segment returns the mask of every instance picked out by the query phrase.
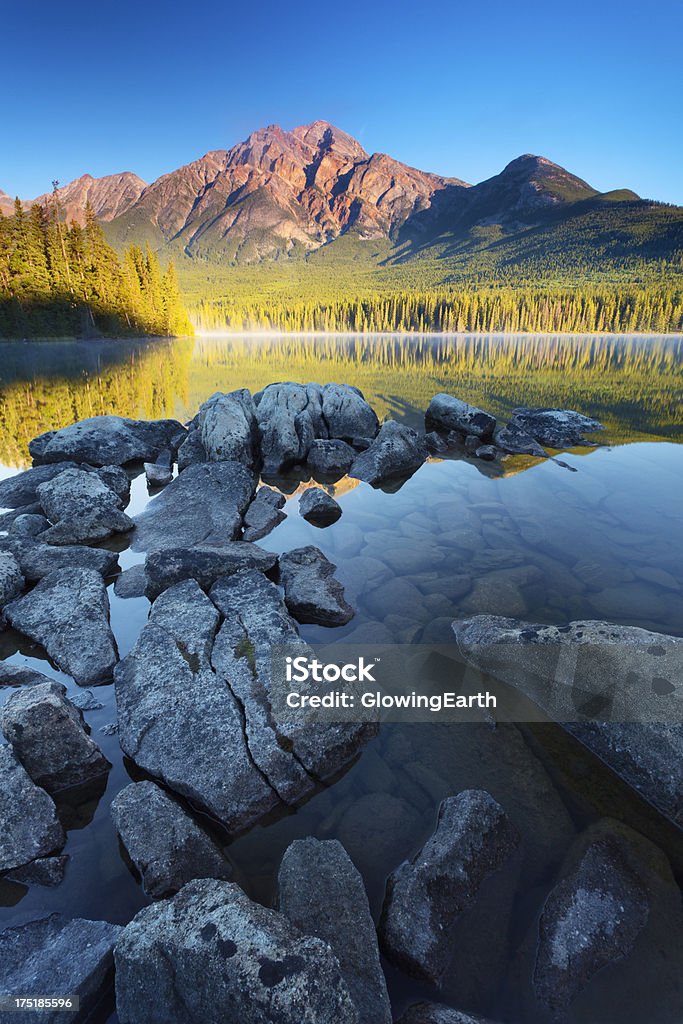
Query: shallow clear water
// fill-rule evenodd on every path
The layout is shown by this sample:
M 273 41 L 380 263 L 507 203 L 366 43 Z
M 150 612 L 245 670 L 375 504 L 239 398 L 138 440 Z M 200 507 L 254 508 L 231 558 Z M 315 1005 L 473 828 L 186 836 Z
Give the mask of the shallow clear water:
M 608 428 L 599 448 L 562 454 L 566 466 L 516 457 L 493 467 L 466 458 L 429 462 L 393 494 L 345 479 L 331 489 L 344 511 L 335 525 L 319 530 L 297 516 L 297 479 L 286 480 L 288 518 L 260 544 L 274 552 L 314 543 L 335 563 L 357 616 L 344 628 L 301 627 L 311 641 L 353 638 L 358 628 L 372 623 L 378 637 L 404 642 L 449 642 L 452 618 L 484 612 L 556 623 L 578 618 L 597 618 L 683 636 L 683 426 L 683 344 L 680 339 L 391 339 L 285 339 L 232 338 L 158 343 L 26 345 L 2 349 L 0 396 L 0 451 L 8 473 L 26 461 L 25 441 L 39 431 L 99 412 L 188 418 L 213 391 L 261 387 L 275 379 L 338 380 L 361 385 L 378 411 L 417 423 L 432 393 L 444 388 L 502 414 L 523 402 L 563 404 L 603 419 Z M 280 857 L 291 839 L 307 835 L 340 839 L 364 875 L 374 913 L 380 910 L 386 876 L 431 833 L 440 799 L 470 786 L 488 789 L 503 805 L 525 835 L 527 852 L 515 906 L 510 958 L 524 941 L 566 849 L 583 826 L 604 813 L 629 822 L 664 847 L 680 870 L 683 854 L 678 836 L 589 756 L 568 748 L 553 726 L 525 729 L 482 725 L 386 725 L 351 768 L 291 813 L 258 826 L 228 845 L 237 878 L 251 897 L 271 903 Z M 111 799 L 138 771 L 122 759 L 116 736 L 99 732 L 116 718 L 112 686 L 92 690 L 104 707 L 85 716 L 113 767 L 103 792 L 82 794 L 71 808 L 62 800 L 70 859 L 64 883 L 54 889 L 21 886 L 0 880 L 0 927 L 53 912 L 125 922 L 148 901 L 122 855 L 108 811 Z M 122 657 L 130 649 L 148 614 L 146 599 L 118 599 L 110 586 L 112 623 Z M 80 689 L 50 666 L 41 650 L 10 630 L 0 635 L 0 654 L 64 680 L 71 693 Z M 486 991 L 479 1011 L 523 1024 L 514 978 L 499 991 Z M 428 991 L 387 970 L 395 1008 Z M 131 515 L 149 500 L 143 476 L 133 481 Z M 118 558 L 122 569 L 145 557 L 126 550 Z

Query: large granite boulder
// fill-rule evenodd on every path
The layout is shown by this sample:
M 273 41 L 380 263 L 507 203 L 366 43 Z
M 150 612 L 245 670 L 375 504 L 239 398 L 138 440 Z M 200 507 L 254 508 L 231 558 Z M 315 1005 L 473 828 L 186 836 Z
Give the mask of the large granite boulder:
M 189 430 L 188 435 L 178 449 L 177 459 L 179 472 L 182 472 L 190 466 L 207 462 L 209 460 L 201 438 L 201 432 L 196 425 Z
M 281 511 L 286 501 L 284 494 L 267 486 L 261 486 L 256 493 L 244 516 L 244 523 L 243 540 L 247 542 L 255 542 L 268 534 L 281 522 L 286 518 L 286 514 Z
M 348 472 L 357 454 L 354 448 L 346 442 L 337 438 L 329 439 L 315 439 L 310 446 L 307 457 L 307 465 L 311 474 L 315 479 L 326 480 L 337 480 Z M 372 436 L 378 431 L 376 426 Z
M 23 688 L 12 694 L 0 712 L 0 727 L 5 737 L 12 746 L 15 754 L 35 783 L 51 793 L 84 783 L 109 770 L 111 766 L 85 728 L 82 712 L 66 698 L 66 688 L 55 680 Z
M 264 475 L 276 475 L 305 462 L 311 444 L 314 438 L 327 435 L 322 416 L 322 398 L 320 386 L 314 384 L 304 385 L 289 382 L 270 385 L 254 396 L 260 436 L 260 446 Z
M 317 938 L 303 935 L 282 915 L 251 902 L 236 884 L 214 880 L 200 880 L 189 883 L 173 898 L 143 909 L 122 932 L 115 948 L 117 1011 L 120 1024 L 224 1024 L 228 1021 L 251 1024 L 358 1024 L 358 1017 L 330 946 Z
M 453 396 L 445 393 L 439 393 L 432 398 L 425 416 L 427 429 L 434 429 L 446 433 L 452 430 L 464 435 L 473 435 L 485 441 L 492 439 L 496 426 L 496 419 L 492 415 Z
M 322 413 L 326 427 L 326 432 L 315 436 L 350 441 L 357 437 L 374 438 L 379 428 L 379 421 L 374 411 L 366 401 L 358 388 L 349 385 L 331 383 L 322 387 Z
M 681 699 L 676 686 L 683 664 L 683 638 L 595 620 L 574 621 L 562 626 L 550 626 L 497 616 L 481 615 L 452 622 L 459 649 L 467 662 L 515 687 L 539 706 L 675 824 L 683 826 L 683 732 Z
M 221 547 L 197 546 L 189 548 L 168 548 L 148 554 L 145 562 L 146 594 L 151 600 L 176 583 L 189 579 L 193 579 L 206 591 L 221 577 L 246 569 L 256 569 L 265 573 L 276 565 L 277 556 L 252 543 L 241 541 L 226 541 Z
M 133 521 L 122 511 L 123 501 L 110 487 L 106 485 L 98 474 L 75 467 L 64 471 L 37 487 L 37 494 L 45 515 L 53 525 L 41 534 L 41 541 L 50 544 L 90 543 L 106 539 L 116 533 L 125 533 L 133 528 Z
M 427 453 L 423 440 L 412 428 L 389 419 L 384 423 L 371 445 L 357 456 L 352 465 L 349 474 L 352 478 L 359 479 L 377 487 L 389 481 L 402 480 L 412 475 L 425 461 Z
M 112 818 L 121 840 L 140 875 L 145 892 L 153 898 L 161 898 L 178 891 L 189 881 L 199 878 L 231 879 L 232 868 L 219 846 L 179 803 L 150 780 L 129 785 L 118 793 L 111 805 Z
M 251 501 L 255 488 L 255 478 L 240 462 L 229 461 L 191 465 L 149 503 L 145 511 L 135 518 L 136 526 L 132 545 L 134 549 L 151 551 L 172 548 L 187 548 L 197 545 L 219 546 L 228 541 L 238 539 L 242 526 L 243 516 Z
M 391 1024 L 392 1017 L 385 979 L 381 968 L 375 928 L 362 878 L 338 840 L 320 841 L 314 838 L 294 841 L 284 855 L 278 875 L 279 909 L 301 932 L 319 937 L 328 944 L 337 958 L 342 975 L 357 1011 L 359 1024 Z
M 6 618 L 15 629 L 42 645 L 58 667 L 70 675 L 81 685 L 91 685 L 109 681 L 118 656 L 115 640 L 109 624 L 109 603 L 105 586 L 101 576 L 92 569 L 63 568 L 53 571 L 41 580 L 31 592 L 5 606 Z
M 516 408 L 508 427 L 521 430 L 541 445 L 557 449 L 589 445 L 598 443 L 587 441 L 582 434 L 599 431 L 605 429 L 600 422 L 572 410 L 549 408 Z
M 278 558 L 278 578 L 284 588 L 286 605 L 291 615 L 300 623 L 315 623 L 326 626 L 337 626 L 346 624 L 354 616 L 354 609 L 345 601 L 343 585 L 334 577 L 335 567 L 317 547 L 309 546 L 287 552 Z
M 242 389 L 226 394 L 216 393 L 201 406 L 197 418 L 203 448 L 210 462 L 235 461 L 243 463 L 251 469 L 258 464 L 258 426 L 254 402 L 248 390 Z
M 383 950 L 391 961 L 412 975 L 439 986 L 448 973 L 448 982 L 471 1004 L 480 1001 L 483 993 L 502 980 L 508 957 L 508 929 L 517 874 L 515 869 L 519 835 L 500 805 L 485 791 L 467 790 L 442 802 L 435 832 L 413 859 L 405 862 L 390 875 L 380 926 L 380 937 Z
M 299 511 L 302 517 L 314 525 L 324 527 L 330 525 L 338 520 L 342 514 L 341 506 L 336 502 L 334 498 L 322 489 L 310 487 L 304 491 L 299 500 Z
M 106 922 L 79 919 L 69 920 L 56 913 L 48 917 L 0 932 L 0 995 L 73 996 L 79 999 L 79 1011 L 51 1010 L 7 1013 L 2 1015 L 3 1021 L 30 1022 L 39 1020 L 45 1024 L 62 1024 L 66 1020 L 75 1024 L 85 1024 L 113 988 L 113 946 L 122 928 Z
M 57 569 L 76 568 L 93 570 L 106 577 L 116 571 L 118 556 L 116 552 L 94 547 L 87 547 L 80 544 L 57 545 L 43 542 L 41 533 L 38 539 L 12 536 L 0 539 L 0 545 L 10 551 L 16 560 L 26 581 L 33 583 L 38 581 Z
M 3 744 L 0 748 L 0 873 L 22 866 L 36 859 L 45 857 L 64 845 L 65 835 L 58 818 L 54 802 L 44 790 L 35 785 L 9 746 Z M 2 960 L 0 956 L 0 972 L 2 969 Z
M 163 450 L 177 448 L 187 431 L 177 420 L 158 420 L 154 421 L 134 420 L 112 415 L 106 415 L 89 418 L 55 431 L 50 431 L 38 436 L 29 443 L 29 450 L 35 465 L 71 460 L 76 463 L 88 463 L 93 466 L 123 465 L 130 462 L 154 462 Z
M 25 580 L 18 562 L 11 551 L 0 551 L 0 609 L 23 592 Z

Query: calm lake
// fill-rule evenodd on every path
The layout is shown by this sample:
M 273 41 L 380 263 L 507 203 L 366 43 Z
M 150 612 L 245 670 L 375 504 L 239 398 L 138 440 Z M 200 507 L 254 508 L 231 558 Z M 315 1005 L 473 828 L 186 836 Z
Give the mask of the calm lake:
M 303 625 L 301 634 L 315 643 L 350 638 L 359 627 L 372 623 L 388 640 L 405 643 L 449 643 L 452 618 L 484 612 L 552 623 L 590 617 L 683 636 L 683 341 L 682 337 L 478 336 L 232 336 L 164 341 L 18 343 L 0 345 L 0 475 L 30 466 L 26 442 L 41 432 L 96 414 L 188 420 L 211 393 L 284 380 L 352 383 L 360 387 L 377 412 L 420 427 L 431 395 L 444 389 L 505 419 L 518 405 L 565 406 L 598 418 L 607 427 L 598 446 L 561 454 L 565 466 L 518 456 L 491 465 L 464 457 L 428 462 L 394 494 L 346 478 L 330 489 L 344 510 L 338 523 L 318 530 L 296 514 L 301 479 L 283 480 L 288 518 L 260 543 L 274 552 L 314 543 L 334 562 L 357 616 L 337 630 Z M 374 913 L 380 912 L 386 876 L 432 834 L 440 799 L 466 788 L 485 788 L 504 806 L 525 836 L 527 855 L 515 907 L 509 978 L 502 989 L 488 993 L 479 1011 L 508 1024 L 533 1024 L 521 1007 L 515 972 L 515 952 L 522 947 L 571 841 L 587 824 L 605 815 L 625 821 L 659 843 L 681 870 L 683 855 L 678 835 L 592 758 L 569 747 L 556 726 L 493 726 L 386 725 L 347 772 L 290 813 L 256 827 L 227 846 L 237 879 L 252 898 L 272 904 L 279 861 L 288 844 L 297 837 L 339 838 L 364 876 Z M 98 791 L 58 800 L 68 836 L 66 877 L 57 888 L 27 887 L 0 879 L 0 928 L 56 912 L 125 923 L 148 901 L 119 846 L 108 808 L 116 793 L 140 772 L 123 759 L 111 726 L 116 720 L 112 685 L 92 690 L 98 706 L 84 715 L 113 767 Z M 109 587 L 112 620 L 121 658 L 129 651 L 149 613 L 146 598 L 119 599 Z M 80 689 L 49 664 L 42 650 L 9 629 L 0 635 L 0 655 L 64 681 L 71 695 Z M 598 1023 L 644 1024 L 638 991 L 610 981 L 612 1015 Z M 387 969 L 394 1011 L 429 991 Z M 143 474 L 133 481 L 130 515 L 138 513 L 150 499 Z M 125 548 L 118 558 L 122 570 L 145 558 Z M 587 1004 L 576 1024 L 598 1024 Z M 464 575 L 472 581 L 467 594 L 451 580 Z

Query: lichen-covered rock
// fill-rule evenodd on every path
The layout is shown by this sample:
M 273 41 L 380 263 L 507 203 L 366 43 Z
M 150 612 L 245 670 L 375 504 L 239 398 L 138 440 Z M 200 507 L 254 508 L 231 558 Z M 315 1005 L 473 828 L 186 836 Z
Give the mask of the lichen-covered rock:
M 45 530 L 49 528 L 50 524 L 46 517 L 40 514 L 32 513 L 34 514 L 23 514 L 18 516 L 11 525 L 8 531 L 13 537 L 22 538 L 35 538 Z
M 77 464 L 72 461 L 65 461 L 60 463 L 32 467 L 0 481 L 0 507 L 15 509 L 37 502 L 37 487 L 69 468 L 74 468 Z
M 115 640 L 109 624 L 109 602 L 102 577 L 92 569 L 65 568 L 53 571 L 41 580 L 31 592 L 6 606 L 5 615 L 13 627 L 43 646 L 57 666 L 70 675 L 81 685 L 92 685 L 109 681 L 118 656 Z
M 450 980 L 469 1000 L 501 978 L 507 959 L 507 929 L 516 879 L 499 871 L 506 866 L 511 867 L 519 842 L 519 835 L 498 803 L 487 792 L 467 790 L 441 803 L 437 827 L 433 835 L 411 861 L 404 862 L 389 878 L 380 927 L 382 948 L 390 960 L 412 975 L 438 985 L 447 971 Z
M 123 465 L 135 461 L 154 461 L 163 450 L 177 447 L 186 434 L 185 428 L 176 420 L 158 420 L 154 421 L 134 420 L 112 415 L 106 415 L 86 419 L 56 431 L 50 431 L 35 438 L 29 444 L 29 450 L 35 465 L 71 460 L 76 463 L 88 463 L 93 466 Z
M 320 841 L 314 838 L 293 841 L 284 855 L 278 875 L 279 909 L 301 932 L 318 937 L 328 943 L 338 960 L 341 972 L 357 1011 L 359 1024 L 391 1024 L 392 1016 L 386 984 L 380 963 L 376 932 L 362 878 L 338 840 Z
M 37 858 L 45 857 L 62 847 L 65 841 L 65 835 L 58 818 L 54 802 L 46 792 L 35 785 L 9 746 L 3 744 L 0 748 L 0 873 L 22 866 Z M 0 956 L 0 972 L 2 968 L 2 960 Z
M 105 539 L 116 533 L 130 531 L 133 527 L 133 522 L 122 510 L 123 501 L 110 487 L 106 485 L 98 474 L 76 467 L 64 471 L 37 487 L 38 498 L 47 517 L 53 525 L 42 534 L 41 541 L 52 544 L 88 543 Z
M 235 461 L 244 463 L 250 469 L 258 464 L 258 426 L 254 402 L 248 390 L 242 389 L 226 394 L 216 393 L 201 406 L 197 418 L 203 447 L 209 461 Z
M 412 428 L 389 419 L 384 423 L 369 448 L 357 455 L 348 474 L 353 478 L 359 479 L 377 487 L 388 481 L 409 477 L 424 463 L 427 453 L 423 440 Z
M 24 994 L 79 997 L 79 1012 L 49 1011 L 3 1014 L 18 1022 L 38 1019 L 45 1024 L 62 1024 L 65 1018 L 78 1024 L 86 1021 L 113 986 L 113 946 L 122 928 L 106 922 L 77 919 L 68 920 L 60 915 L 54 915 L 0 932 L 0 994 L 14 996 Z
M 14 749 L 15 754 L 35 783 L 51 793 L 84 783 L 105 772 L 111 767 L 98 746 L 86 731 L 82 713 L 66 697 L 66 688 L 55 680 L 20 689 L 12 694 L 0 712 L 0 727 L 5 737 Z
M 219 846 L 212 839 L 177 802 L 150 780 L 128 785 L 118 793 L 111 806 L 111 814 L 118 833 L 133 863 L 140 874 L 145 892 L 153 898 L 161 898 L 178 891 L 189 881 L 199 878 L 231 879 L 232 869 Z
M 543 458 L 547 457 L 547 452 L 520 424 L 513 419 L 496 433 L 495 443 L 503 451 L 510 454 L 523 454 Z
M 212 880 L 200 880 L 189 883 L 173 898 L 142 910 L 122 932 L 115 948 L 117 1011 L 121 1024 L 223 1024 L 227 1021 L 255 1024 L 358 1024 L 358 1016 L 331 949 L 318 938 L 303 935 L 282 915 L 251 902 L 236 884 Z
M 516 408 L 509 426 L 522 431 L 530 436 L 541 445 L 557 449 L 596 444 L 583 438 L 582 434 L 604 430 L 603 425 L 598 421 L 572 410 L 549 408 Z
M 322 527 L 330 525 L 338 520 L 342 514 L 341 506 L 328 494 L 320 488 L 306 488 L 299 500 L 299 510 L 302 517 L 313 524 Z
M 314 478 L 324 480 L 336 480 L 348 473 L 357 453 L 349 443 L 337 438 L 329 439 L 314 439 L 308 451 L 307 460 L 308 468 Z
M 284 588 L 287 608 L 296 620 L 302 623 L 315 623 L 327 626 L 337 626 L 348 623 L 355 613 L 345 599 L 343 585 L 333 576 L 336 566 L 315 546 L 308 546 L 287 552 L 278 558 L 279 579 Z
M 19 595 L 24 589 L 25 581 L 18 563 L 13 554 L 9 551 L 0 551 L 0 608 Z
M 286 514 L 281 511 L 286 501 L 285 496 L 280 492 L 266 486 L 261 486 L 247 510 L 244 517 L 244 525 L 243 540 L 249 542 L 255 542 L 268 534 L 281 522 L 286 518 Z
M 255 478 L 241 463 L 232 461 L 191 465 L 149 503 L 145 511 L 135 518 L 136 527 L 132 545 L 134 549 L 151 551 L 177 547 L 188 548 L 197 545 L 219 546 L 228 541 L 238 539 L 242 526 L 243 516 L 251 501 L 255 488 Z
M 425 417 L 426 424 L 428 429 L 436 429 L 443 432 L 454 430 L 464 435 L 474 435 L 484 440 L 488 440 L 492 437 L 496 427 L 496 419 L 492 415 L 457 398 L 446 393 L 439 393 L 432 398 Z
M 348 385 L 331 383 L 322 387 L 322 413 L 327 429 L 326 435 L 320 434 L 316 436 L 349 441 L 357 437 L 374 438 L 379 428 L 379 422 L 374 411 L 366 401 L 358 388 Z
M 119 561 L 116 552 L 94 547 L 86 547 L 79 544 L 57 545 L 43 542 L 41 534 L 37 539 L 26 537 L 16 537 L 0 538 L 0 545 L 13 554 L 27 582 L 37 582 L 55 570 L 69 567 L 94 570 L 103 576 L 107 576 L 114 572 Z
M 151 600 L 176 583 L 189 579 L 195 580 L 203 590 L 207 590 L 222 576 L 248 569 L 256 569 L 264 573 L 273 568 L 277 561 L 277 556 L 252 543 L 241 541 L 226 541 L 221 547 L 197 546 L 189 548 L 168 548 L 150 553 L 145 560 L 146 594 Z

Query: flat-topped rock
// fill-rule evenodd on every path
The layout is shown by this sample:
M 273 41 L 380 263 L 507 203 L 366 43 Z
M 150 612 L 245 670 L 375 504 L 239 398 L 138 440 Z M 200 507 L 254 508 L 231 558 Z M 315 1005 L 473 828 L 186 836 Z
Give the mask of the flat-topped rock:
M 65 843 L 64 831 L 59 821 L 53 800 L 45 791 L 34 784 L 25 769 L 17 759 L 11 747 L 7 745 L 0 745 L 0 873 L 22 866 L 38 858 L 43 858 L 60 849 Z M 0 980 L 2 977 L 3 960 L 0 956 Z M 5 933 L 0 932 L 0 944 Z
M 316 439 L 312 441 L 307 457 L 307 467 L 315 479 L 330 480 L 337 480 L 348 472 L 356 456 L 356 451 L 349 443 L 337 438 L 329 439 Z
M 66 698 L 66 688 L 55 680 L 19 689 L 13 693 L 0 711 L 0 727 L 6 739 L 12 746 L 15 754 L 35 783 L 51 793 L 84 783 L 108 771 L 111 766 L 93 739 L 86 731 L 82 712 Z
M 2 1016 L 18 1020 L 36 1018 L 45 1024 L 61 1024 L 66 1019 L 78 1023 L 86 1021 L 113 986 L 113 946 L 122 928 L 106 922 L 79 919 L 69 920 L 56 913 L 48 917 L 0 932 L 0 994 L 7 995 L 25 994 L 79 997 L 80 1009 L 76 1014 L 57 1010 L 37 1013 L 12 1013 Z
M 145 511 L 136 517 L 132 545 L 135 550 L 153 551 L 170 548 L 187 548 L 197 545 L 218 546 L 239 538 L 244 515 L 251 501 L 255 488 L 255 478 L 240 462 L 228 461 L 193 465 L 186 469 L 156 497 L 151 500 Z
M 267 486 L 261 486 L 256 493 L 244 516 L 244 525 L 243 540 L 249 542 L 255 542 L 268 534 L 281 522 L 286 518 L 286 514 L 281 511 L 286 501 L 284 494 Z
M 51 682 L 51 678 L 27 665 L 17 664 L 4 660 L 0 660 L 0 686 L 9 686 L 13 687 Z
M 146 594 L 151 600 L 176 583 L 189 579 L 195 580 L 203 590 L 207 590 L 222 576 L 248 569 L 256 569 L 262 572 L 270 571 L 277 564 L 277 556 L 253 543 L 241 541 L 227 541 L 224 545 L 217 547 L 199 545 L 189 548 L 168 548 L 150 553 L 145 560 Z
M 359 479 L 377 487 L 388 481 L 407 478 L 413 474 L 425 461 L 427 452 L 423 439 L 412 428 L 391 419 L 382 424 L 379 432 L 370 446 L 356 457 L 349 472 L 351 478 Z
M 134 564 L 117 576 L 114 582 L 114 592 L 117 597 L 124 599 L 144 597 L 146 592 L 147 582 L 144 563 L 142 564 Z
M 190 882 L 174 897 L 142 910 L 122 932 L 115 948 L 117 1012 L 121 1024 L 146 1024 L 163 1019 L 164 1024 L 223 1024 L 227 1021 L 257 1024 L 358 1024 L 358 1017 L 332 951 L 321 939 L 304 935 L 282 915 L 250 901 L 237 885 L 211 879 Z
M 65 568 L 53 571 L 41 580 L 31 592 L 5 606 L 5 617 L 15 629 L 42 645 L 58 667 L 70 675 L 81 685 L 91 685 L 109 681 L 118 656 L 115 640 L 109 624 L 109 603 L 105 586 L 101 576 L 92 569 Z
M 345 601 L 343 585 L 334 577 L 335 567 L 317 547 L 309 546 L 295 549 L 280 556 L 278 560 L 278 575 L 285 592 L 285 602 L 289 611 L 298 622 L 334 626 L 346 624 L 354 616 L 354 609 Z
M 49 857 L 39 858 L 19 868 L 15 869 L 6 876 L 8 880 L 25 886 L 38 885 L 45 887 L 55 887 L 63 882 L 69 859 L 68 854 Z
M 582 434 L 604 430 L 603 425 L 598 421 L 572 410 L 549 408 L 528 408 L 524 407 L 515 409 L 509 425 L 526 433 L 541 445 L 558 449 L 597 444 L 597 442 L 586 441 Z
M 177 421 L 172 419 L 151 421 L 135 420 L 112 415 L 104 415 L 85 419 L 56 431 L 48 431 L 29 442 L 29 451 L 36 465 L 70 460 L 76 463 L 88 463 L 93 466 L 122 465 L 132 461 L 153 462 L 164 449 L 176 448 L 188 431 Z
M 342 508 L 331 495 L 319 488 L 310 487 L 304 491 L 299 500 L 299 511 L 302 517 L 313 524 L 322 527 L 330 525 L 338 520 L 342 514 Z
M 93 570 L 103 576 L 108 576 L 116 570 L 118 562 L 118 553 L 104 549 L 73 544 L 57 545 L 50 543 L 43 543 L 42 534 L 36 539 L 27 537 L 16 537 L 0 538 L 0 545 L 12 552 L 27 582 L 37 582 L 53 571 L 70 567 Z
M 189 881 L 199 878 L 231 879 L 232 868 L 222 851 L 204 829 L 200 827 L 181 805 L 150 780 L 129 785 L 118 793 L 111 806 L 111 812 L 117 832 L 133 863 L 140 874 L 145 892 L 153 898 L 161 898 L 178 891 Z
M 435 429 L 445 433 L 453 430 L 464 435 L 473 435 L 485 441 L 491 439 L 496 427 L 496 420 L 494 416 L 464 401 L 446 393 L 439 393 L 432 398 L 426 413 L 425 418 L 427 429 Z
M 48 481 L 38 485 L 37 494 L 42 507 L 52 525 L 41 535 L 41 541 L 52 544 L 89 543 L 105 539 L 116 533 L 125 533 L 133 528 L 133 521 L 122 511 L 123 501 L 116 492 L 106 485 L 98 474 L 75 467 L 65 470 Z

